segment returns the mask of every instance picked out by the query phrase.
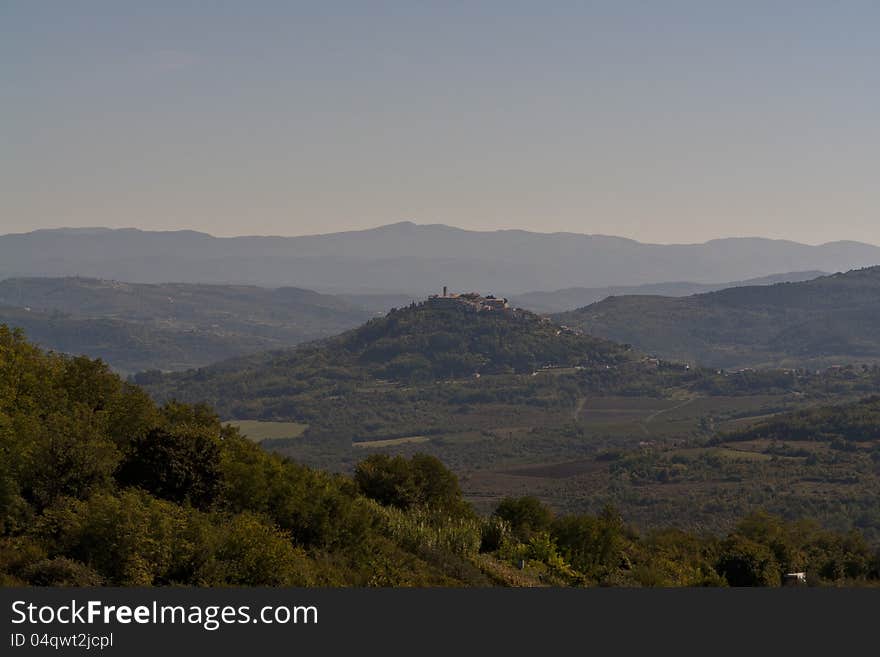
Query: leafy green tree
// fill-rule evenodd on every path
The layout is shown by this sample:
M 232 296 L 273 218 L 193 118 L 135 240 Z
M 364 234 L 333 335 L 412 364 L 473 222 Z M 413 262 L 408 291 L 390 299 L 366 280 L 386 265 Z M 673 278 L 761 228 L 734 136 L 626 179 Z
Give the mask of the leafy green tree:
M 392 457 L 385 454 L 374 454 L 357 465 L 354 477 L 360 491 L 366 496 L 384 505 L 394 506 L 405 510 L 414 507 L 425 507 L 440 513 L 459 515 L 468 512 L 468 507 L 463 500 L 457 477 L 435 457 L 418 453 L 408 460 L 400 455 Z
M 218 439 L 207 430 L 183 430 L 169 431 L 154 427 L 145 436 L 134 439 L 115 477 L 120 485 L 140 487 L 161 498 L 178 503 L 188 503 L 200 509 L 207 509 L 213 502 L 221 488 L 220 451 Z
M 756 587 L 779 586 L 781 582 L 781 574 L 780 567 L 773 554 L 772 550 L 766 546 L 740 535 L 733 534 L 721 544 L 720 552 L 716 565 L 717 572 L 724 577 L 730 586 L 745 586 Z
M 395 506 L 402 509 L 407 509 L 418 503 L 418 491 L 411 463 L 401 455 L 392 457 L 385 454 L 373 454 L 356 466 L 354 474 L 355 481 L 362 494 L 384 505 Z
M 13 537 L 0 537 L 0 586 L 18 586 L 26 584 L 24 571 L 31 566 L 47 558 L 47 552 L 45 547 L 35 536 L 15 536 Z
M 751 514 L 738 523 L 736 529 L 737 534 L 769 548 L 780 569 L 787 572 L 797 572 L 804 571 L 807 567 L 807 556 L 803 548 L 817 528 L 813 525 L 801 523 L 797 525 L 789 524 L 772 515 L 760 511 Z
M 522 542 L 528 542 L 532 535 L 549 529 L 553 520 L 553 512 L 537 498 L 529 496 L 524 497 L 514 498 L 509 497 L 502 500 L 494 511 L 494 515 L 509 523 L 513 535 Z
M 34 563 L 23 569 L 21 575 L 30 585 L 37 586 L 70 587 L 93 587 L 103 585 L 103 579 L 97 572 L 81 563 L 65 557 L 58 557 L 51 559 L 45 559 Z
M 454 473 L 450 470 L 435 456 L 424 454 L 416 454 L 411 457 L 410 463 L 417 492 L 417 504 L 442 513 L 456 515 L 469 514 L 469 506 L 464 502 L 458 480 Z
M 727 586 L 727 581 L 715 571 L 714 565 L 716 558 L 717 547 L 715 539 L 710 536 L 701 536 L 677 529 L 662 529 L 651 532 L 639 542 L 633 576 L 636 582 L 642 586 L 668 587 L 687 586 Z
M 209 584 L 260 586 L 311 586 L 315 584 L 315 569 L 302 549 L 294 547 L 288 534 L 274 526 L 271 522 L 252 514 L 244 513 L 234 517 L 224 524 L 210 565 L 203 567 L 202 577 Z
M 603 583 L 613 583 L 620 570 L 629 570 L 631 566 L 630 550 L 631 540 L 619 514 L 611 508 L 607 508 L 598 516 L 576 515 L 560 517 L 552 524 L 552 535 L 556 542 L 563 557 L 577 569 L 596 581 Z
M 78 405 L 66 413 L 53 412 L 43 418 L 40 424 L 32 428 L 34 434 L 22 436 L 29 444 L 21 463 L 21 480 L 22 494 L 40 509 L 47 507 L 60 497 L 86 498 L 94 492 L 109 486 L 112 481 L 112 475 L 121 458 L 120 451 L 102 429 L 101 422 L 82 406 Z
M 86 501 L 66 500 L 47 510 L 40 520 L 38 531 L 50 547 L 50 551 L 73 559 L 88 566 L 100 574 L 107 584 L 122 586 L 147 586 L 169 582 L 168 574 L 174 566 L 176 542 L 175 538 L 186 519 L 185 511 L 171 503 L 154 499 L 142 492 L 124 491 L 118 495 L 100 493 Z

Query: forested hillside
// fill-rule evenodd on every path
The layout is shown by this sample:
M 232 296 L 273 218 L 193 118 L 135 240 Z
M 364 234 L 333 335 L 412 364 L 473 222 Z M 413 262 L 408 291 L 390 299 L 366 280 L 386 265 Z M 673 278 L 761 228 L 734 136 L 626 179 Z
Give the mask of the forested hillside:
M 322 473 L 265 452 L 230 427 L 222 425 L 210 409 L 171 402 L 157 407 L 140 389 L 121 380 L 98 361 L 47 354 L 27 343 L 21 334 L 0 325 L 0 581 L 1 585 L 390 586 L 412 585 L 621 586 L 779 585 L 787 571 L 808 570 L 811 584 L 870 584 L 878 581 L 877 551 L 857 533 L 834 533 L 809 522 L 786 523 L 760 513 L 746 518 L 724 537 L 667 530 L 639 535 L 610 507 L 599 514 L 558 516 L 533 497 L 502 499 L 490 516 L 479 517 L 463 499 L 456 478 L 433 456 L 415 455 L 409 459 L 376 454 L 361 461 L 350 478 Z
M 322 585 L 485 584 L 488 580 L 452 552 L 439 548 L 435 556 L 405 547 L 388 526 L 407 522 L 359 494 L 355 482 L 305 468 L 266 453 L 229 427 L 223 427 L 209 408 L 171 403 L 157 408 L 141 390 L 121 380 L 98 361 L 44 354 L 24 341 L 20 335 L 0 326 L 0 546 L 0 579 L 4 584 L 223 585 Z M 422 479 L 430 479 L 437 513 L 441 498 L 457 499 L 457 486 L 438 462 L 422 463 Z M 463 521 L 478 527 L 473 516 L 458 508 Z
M 820 406 L 778 416 L 749 428 L 723 436 L 728 441 L 767 440 L 793 442 L 829 443 L 841 451 L 866 452 L 874 462 L 880 464 L 880 397 L 872 396 L 847 404 Z
M 557 321 L 579 328 L 591 334 L 630 344 L 645 352 L 676 360 L 723 368 L 763 367 L 814 367 L 880 361 L 880 333 L 875 329 L 880 323 L 880 267 L 872 267 L 797 283 L 742 287 L 681 298 L 650 296 L 631 296 L 613 297 L 587 307 L 554 316 Z
M 530 374 L 541 368 L 583 368 L 595 371 L 634 360 L 630 350 L 620 345 L 561 329 L 558 325 L 527 311 L 472 312 L 465 307 L 438 307 L 426 302 L 398 309 L 339 336 L 290 350 L 264 353 L 195 370 L 160 377 L 157 373 L 141 373 L 136 380 L 147 385 L 157 397 L 209 401 L 225 412 L 258 400 L 270 408 L 276 403 L 300 396 L 314 397 L 329 389 L 340 391 L 364 381 L 422 384 L 487 375 Z

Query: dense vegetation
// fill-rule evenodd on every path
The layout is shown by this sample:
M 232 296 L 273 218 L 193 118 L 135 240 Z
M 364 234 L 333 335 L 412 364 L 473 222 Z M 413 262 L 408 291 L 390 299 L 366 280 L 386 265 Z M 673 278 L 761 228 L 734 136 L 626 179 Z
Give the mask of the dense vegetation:
M 682 298 L 651 296 L 628 296 L 614 297 L 580 309 L 557 315 L 557 320 L 595 335 L 634 345 L 642 351 L 681 361 L 726 368 L 763 367 L 819 367 L 856 362 L 877 362 L 880 358 L 880 334 L 876 330 L 880 316 L 880 267 L 872 267 L 804 282 L 734 288 Z
M 369 318 L 371 313 L 335 297 L 297 288 L 268 289 L 252 286 L 177 284 L 135 284 L 84 278 L 19 278 L 0 281 L 0 321 L 25 330 L 31 339 L 43 347 L 66 353 L 102 358 L 117 370 L 126 373 L 149 369 L 176 370 L 199 366 L 247 353 L 288 346 L 334 334 L 357 325 Z
M 0 581 L 4 585 L 382 585 L 626 585 L 630 586 L 779 585 L 785 572 L 808 569 L 814 583 L 873 583 L 878 577 L 877 554 L 858 533 L 832 533 L 809 523 L 785 523 L 762 514 L 748 518 L 726 537 L 666 531 L 638 535 L 610 508 L 597 515 L 556 516 L 535 499 L 503 499 L 491 517 L 479 517 L 464 500 L 456 477 L 432 456 L 397 457 L 375 454 L 360 462 L 352 479 L 319 472 L 265 452 L 219 421 L 208 408 L 170 402 L 159 408 L 137 387 L 124 382 L 99 361 L 43 353 L 7 327 L 0 327 Z
M 487 582 L 477 569 L 453 553 L 436 555 L 408 548 L 387 528 L 390 522 L 408 521 L 389 517 L 380 506 L 359 494 L 354 481 L 311 470 L 267 453 L 229 427 L 223 427 L 209 408 L 171 403 L 159 408 L 138 388 L 122 381 L 99 361 L 46 354 L 27 343 L 21 335 L 0 326 L 0 578 L 4 583 L 136 585 L 181 584 L 207 585 L 474 584 Z M 430 462 L 421 469 L 430 481 L 430 466 L 447 475 L 439 463 Z

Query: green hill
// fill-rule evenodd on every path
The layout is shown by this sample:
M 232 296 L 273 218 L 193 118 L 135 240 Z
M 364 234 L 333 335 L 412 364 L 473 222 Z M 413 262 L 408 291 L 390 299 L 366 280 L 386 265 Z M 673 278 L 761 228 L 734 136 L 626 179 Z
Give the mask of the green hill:
M 242 354 L 293 345 L 340 332 L 366 320 L 371 314 L 332 296 L 296 288 L 267 289 L 254 286 L 235 286 L 180 284 L 136 284 L 85 278 L 29 278 L 0 281 L 0 322 L 23 328 L 30 337 L 43 347 L 63 352 L 101 358 L 123 373 L 148 369 L 179 370 L 208 364 Z
M 605 338 L 634 345 L 638 349 L 661 357 L 716 367 L 737 368 L 766 366 L 781 367 L 821 367 L 852 362 L 877 362 L 880 358 L 880 334 L 876 329 L 880 320 L 880 267 L 872 267 L 804 282 L 732 288 L 716 292 L 680 298 L 652 296 L 631 296 L 613 297 L 580 309 L 555 315 L 555 320 Z
M 20 333 L 0 328 L 0 586 L 493 586 L 671 586 L 780 585 L 784 572 L 807 570 L 814 584 L 870 585 L 877 580 L 880 564 L 863 534 L 828 531 L 811 522 L 793 523 L 755 513 L 735 524 L 726 536 L 667 529 L 639 535 L 610 507 L 595 515 L 558 515 L 532 496 L 498 499 L 493 514 L 479 517 L 464 499 L 457 479 L 439 460 L 423 453 L 406 458 L 375 454 L 361 460 L 351 477 L 320 472 L 266 452 L 217 418 L 209 408 L 171 402 L 158 407 L 137 387 L 121 380 L 99 361 L 44 353 L 26 342 Z
M 338 336 L 288 350 L 268 352 L 229 361 L 196 370 L 160 377 L 153 373 L 141 373 L 136 380 L 149 386 L 158 397 L 208 401 L 229 415 L 254 415 L 255 402 L 264 409 L 255 416 L 295 415 L 295 400 L 313 400 L 356 385 L 391 386 L 428 386 L 441 381 L 469 381 L 480 377 L 530 375 L 541 369 L 604 369 L 633 360 L 633 355 L 623 346 L 567 330 L 529 311 L 517 310 L 475 312 L 464 305 L 445 307 L 425 302 L 392 311 Z
M 467 306 L 438 307 L 429 302 L 394 310 L 383 318 L 375 319 L 323 347 L 331 351 L 336 364 L 362 366 L 375 377 L 396 380 L 422 380 L 460 377 L 476 374 L 530 373 L 541 367 L 605 366 L 626 359 L 626 350 L 618 345 L 566 330 L 531 312 L 520 310 L 473 311 Z
M 716 291 L 733 287 L 768 285 L 784 282 L 796 282 L 814 279 L 828 274 L 820 271 L 806 271 L 775 274 L 748 280 L 723 283 L 668 282 L 660 283 L 653 283 L 631 286 L 620 286 L 596 288 L 576 287 L 552 291 L 537 291 L 513 296 L 512 300 L 515 304 L 543 314 L 559 313 L 598 302 L 610 296 L 653 295 L 657 296 L 680 297 Z

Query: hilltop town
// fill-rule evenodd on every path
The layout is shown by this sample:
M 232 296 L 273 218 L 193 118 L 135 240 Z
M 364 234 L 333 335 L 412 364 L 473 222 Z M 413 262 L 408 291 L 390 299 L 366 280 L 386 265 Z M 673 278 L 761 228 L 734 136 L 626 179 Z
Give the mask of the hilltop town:
M 476 312 L 489 311 L 505 311 L 511 309 L 507 298 L 499 298 L 493 295 L 483 296 L 475 292 L 461 293 L 449 293 L 445 285 L 441 295 L 429 295 L 428 300 L 431 305 L 444 307 L 454 306 L 458 307 L 463 306 Z

